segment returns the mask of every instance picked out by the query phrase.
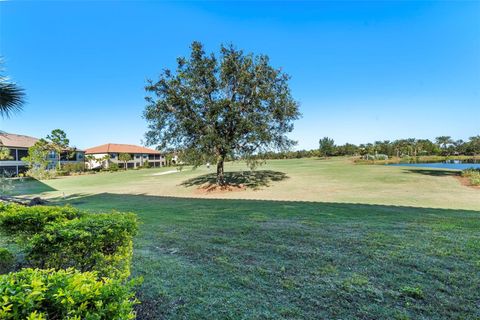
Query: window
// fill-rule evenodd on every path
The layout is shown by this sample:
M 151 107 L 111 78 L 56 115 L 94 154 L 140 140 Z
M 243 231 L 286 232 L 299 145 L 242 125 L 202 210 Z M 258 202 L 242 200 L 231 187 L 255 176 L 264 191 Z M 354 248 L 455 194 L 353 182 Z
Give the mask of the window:
M 0 176 L 6 177 L 10 177 L 16 175 L 17 166 L 4 166 L 0 168 Z
M 110 156 L 111 159 L 115 159 L 117 156 L 117 154 L 115 153 L 111 153 Z
M 18 160 L 22 160 L 21 159 L 28 156 L 28 150 L 20 149 L 18 149 Z

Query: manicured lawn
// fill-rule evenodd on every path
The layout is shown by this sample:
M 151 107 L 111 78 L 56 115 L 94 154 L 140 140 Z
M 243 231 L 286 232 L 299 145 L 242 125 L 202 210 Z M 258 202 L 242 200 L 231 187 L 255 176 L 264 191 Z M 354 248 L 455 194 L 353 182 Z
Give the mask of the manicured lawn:
M 374 204 L 480 210 L 480 190 L 463 186 L 455 177 L 455 172 L 442 170 L 420 169 L 408 167 L 392 167 L 381 165 L 354 165 L 347 159 L 320 160 L 316 159 L 296 159 L 292 160 L 271 160 L 250 174 L 242 162 L 227 163 L 226 170 L 230 172 L 230 177 L 247 186 L 247 190 L 242 192 L 202 194 L 197 191 L 198 184 L 213 179 L 213 165 L 209 170 L 204 166 L 197 169 L 185 168 L 183 171 L 160 175 L 155 174 L 169 172 L 176 168 L 152 169 L 61 178 L 42 182 L 28 183 L 19 188 L 19 192 L 26 194 L 41 193 L 45 197 L 77 196 L 94 195 L 100 193 L 130 194 L 160 196 L 242 199 L 283 200 Z
M 463 186 L 448 171 L 414 170 L 408 168 L 353 165 L 346 160 L 325 160 L 303 159 L 271 161 L 256 174 L 233 174 L 232 178 L 248 186 L 248 191 L 205 195 L 196 192 L 197 184 L 209 180 L 207 169 L 162 175 L 151 175 L 172 169 L 146 170 L 59 179 L 41 183 L 31 182 L 21 186 L 24 193 L 41 193 L 59 204 L 66 203 L 93 210 L 114 209 L 138 213 L 142 224 L 140 233 L 135 242 L 133 270 L 135 276 L 143 276 L 144 282 L 139 291 L 141 319 L 479 319 L 480 313 L 480 190 Z M 236 172 L 244 167 L 240 164 L 230 164 L 228 168 Z M 237 198 L 241 199 L 201 199 L 197 197 Z

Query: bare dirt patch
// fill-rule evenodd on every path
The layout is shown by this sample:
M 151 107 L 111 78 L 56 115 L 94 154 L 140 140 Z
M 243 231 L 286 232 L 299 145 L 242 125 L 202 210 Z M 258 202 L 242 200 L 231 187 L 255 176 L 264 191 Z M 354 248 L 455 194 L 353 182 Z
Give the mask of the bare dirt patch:
M 480 189 L 480 186 L 476 186 L 471 184 L 469 178 L 460 176 L 455 176 L 456 179 L 464 186 L 465 186 L 476 189 Z
M 206 194 L 217 194 L 233 192 L 245 191 L 247 189 L 245 185 L 241 184 L 235 185 L 237 184 L 229 184 L 221 186 L 222 185 L 213 184 L 207 183 L 209 184 L 204 184 L 197 188 L 194 193 L 199 195 Z

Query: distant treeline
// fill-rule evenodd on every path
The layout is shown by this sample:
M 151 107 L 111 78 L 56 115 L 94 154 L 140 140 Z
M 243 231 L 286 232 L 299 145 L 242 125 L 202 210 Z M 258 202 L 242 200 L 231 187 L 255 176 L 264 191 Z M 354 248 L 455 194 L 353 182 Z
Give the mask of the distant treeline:
M 319 149 L 279 152 L 268 152 L 257 155 L 256 158 L 269 159 L 287 159 L 311 157 L 350 156 L 374 156 L 379 155 L 391 157 L 411 157 L 435 155 L 440 156 L 465 155 L 470 156 L 475 156 L 480 154 L 480 134 L 469 139 L 466 141 L 453 139 L 449 136 L 444 136 L 438 137 L 433 141 L 426 139 L 417 139 L 413 138 L 391 141 L 387 140 L 357 145 L 349 143 L 341 145 L 336 145 L 333 139 L 326 137 L 319 140 Z

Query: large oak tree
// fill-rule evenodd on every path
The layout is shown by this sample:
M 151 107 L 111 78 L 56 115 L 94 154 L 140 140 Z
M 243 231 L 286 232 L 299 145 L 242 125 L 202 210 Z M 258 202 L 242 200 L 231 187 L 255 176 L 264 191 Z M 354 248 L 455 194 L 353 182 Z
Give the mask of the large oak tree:
M 177 58 L 177 67 L 175 71 L 164 70 L 156 82 L 149 80 L 146 87 L 147 93 L 147 104 L 144 115 L 149 125 L 149 130 L 146 134 L 147 145 L 158 145 L 162 148 L 171 147 L 182 151 L 186 160 L 196 166 L 206 162 L 213 162 L 217 164 L 217 184 L 224 185 L 224 161 L 228 158 L 241 158 L 250 160 L 252 155 L 271 150 L 284 150 L 289 148 L 295 143 L 286 136 L 293 130 L 293 121 L 300 116 L 298 104 L 293 98 L 288 83 L 290 77 L 279 69 L 272 67 L 266 55 L 246 54 L 232 46 L 221 46 L 219 55 L 205 53 L 201 43 L 193 42 L 190 57 Z

